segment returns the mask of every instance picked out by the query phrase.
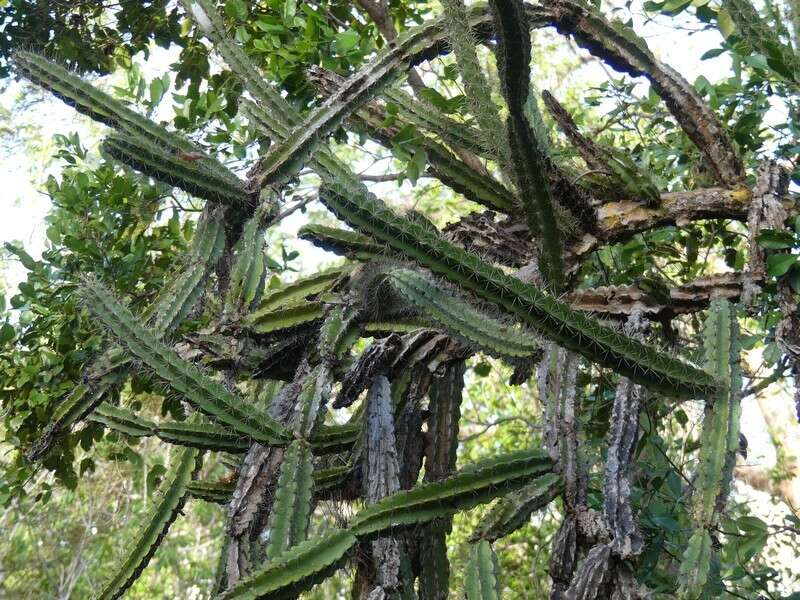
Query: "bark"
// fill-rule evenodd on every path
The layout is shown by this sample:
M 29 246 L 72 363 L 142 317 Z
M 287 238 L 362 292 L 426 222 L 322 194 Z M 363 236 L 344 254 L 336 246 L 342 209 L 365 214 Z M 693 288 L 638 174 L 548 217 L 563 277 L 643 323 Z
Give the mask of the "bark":
M 251 551 L 266 523 L 266 519 L 271 507 L 271 492 L 276 484 L 283 458 L 283 449 L 263 446 L 255 442 L 249 449 L 242 462 L 231 501 L 228 507 L 228 521 L 226 529 L 228 541 L 225 547 L 225 578 L 228 589 L 250 573 L 255 561 L 251 555 Z M 308 371 L 308 365 L 304 360 L 299 367 L 293 382 L 283 387 L 268 408 L 269 415 L 279 422 L 288 425 L 292 417 L 302 381 Z
M 742 302 L 747 306 L 751 306 L 755 301 L 766 273 L 766 252 L 758 246 L 757 237 L 765 229 L 782 230 L 788 216 L 783 200 L 788 190 L 788 173 L 775 161 L 769 160 L 762 163 L 759 167 L 747 218 L 749 255 L 744 277 Z
M 692 191 L 663 193 L 658 207 L 645 207 L 645 199 L 631 199 L 605 203 L 598 208 L 598 234 L 586 234 L 567 243 L 564 259 L 573 269 L 581 259 L 605 245 L 627 240 L 635 234 L 663 226 L 674 225 L 683 226 L 694 221 L 708 219 L 727 219 L 746 221 L 750 207 L 752 195 L 748 189 L 729 190 L 722 188 L 707 188 Z M 445 233 L 451 240 L 460 242 L 468 249 L 495 262 L 509 266 L 522 267 L 535 255 L 535 246 L 522 219 L 507 217 L 499 218 L 493 213 L 488 211 L 478 215 L 470 215 L 444 229 Z M 789 217 L 800 214 L 796 195 L 790 194 L 784 199 L 783 205 Z
M 606 441 L 608 449 L 604 472 L 604 483 L 603 492 L 605 520 L 612 536 L 611 547 L 615 555 L 625 559 L 638 554 L 642 551 L 644 543 L 635 520 L 631 500 L 631 468 L 639 432 L 639 414 L 642 401 L 643 389 L 626 378 L 622 377 L 617 385 L 608 434 Z M 645 326 L 640 312 L 634 312 L 624 327 L 626 334 L 640 338 Z
M 464 383 L 465 363 L 460 360 L 448 365 L 444 374 L 433 379 L 430 393 L 430 415 L 427 422 L 427 431 L 425 449 L 425 467 L 424 482 L 432 482 L 439 481 L 447 477 L 455 470 L 459 428 L 460 408 Z M 420 537 L 419 550 L 421 556 L 419 594 L 421 600 L 446 600 L 449 592 L 449 563 L 447 557 L 446 537 L 452 526 L 452 518 L 440 518 L 426 525 Z
M 388 379 L 382 375 L 375 378 L 369 389 L 366 406 L 366 430 L 364 470 L 364 495 L 366 504 L 370 505 L 400 490 L 400 471 L 392 410 L 391 386 Z M 398 589 L 400 585 L 401 541 L 392 536 L 385 536 L 371 542 L 371 560 L 374 566 L 375 580 L 366 585 L 362 583 L 361 590 L 371 600 L 385 597 Z

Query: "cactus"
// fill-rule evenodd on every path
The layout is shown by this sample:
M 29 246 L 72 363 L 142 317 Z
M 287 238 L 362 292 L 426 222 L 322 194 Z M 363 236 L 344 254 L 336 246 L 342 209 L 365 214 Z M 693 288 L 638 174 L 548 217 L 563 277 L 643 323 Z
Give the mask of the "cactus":
M 709 532 L 704 529 L 697 529 L 690 538 L 682 558 L 679 575 L 682 597 L 691 600 L 698 600 L 703 597 L 703 591 L 708 580 L 713 551 L 711 538 Z
M 577 600 L 602 600 L 609 597 L 607 588 L 611 575 L 611 547 L 605 543 L 592 548 L 576 571 L 572 583 L 565 593 L 565 597 Z
M 492 154 L 504 171 L 508 172 L 510 167 L 510 157 L 498 108 L 491 99 L 491 89 L 480 66 L 476 50 L 476 45 L 469 19 L 469 13 L 462 0 L 445 0 L 442 4 L 444 9 L 443 18 L 448 34 L 448 41 L 455 54 L 460 76 L 466 91 L 470 108 L 478 124 L 484 146 L 492 149 Z
M 421 485 L 412 490 L 399 492 L 368 507 L 356 515 L 350 524 L 351 530 L 358 536 L 370 535 L 389 528 L 403 525 L 407 526 L 428 521 L 436 517 L 448 515 L 477 505 L 495 497 L 520 488 L 531 478 L 550 470 L 552 464 L 541 451 L 523 451 L 518 453 L 502 456 L 476 464 L 443 481 Z
M 610 367 L 642 384 L 672 395 L 690 397 L 714 388 L 714 379 L 705 372 L 695 369 L 605 326 L 557 301 L 533 287 L 508 275 L 498 268 L 488 265 L 475 256 L 451 244 L 439 236 L 411 221 L 395 215 L 372 194 L 360 194 L 353 188 L 336 193 L 330 192 L 320 197 L 339 217 L 363 232 L 388 243 L 397 251 L 404 254 L 514 316 L 543 335 L 597 363 Z
M 343 120 L 397 77 L 401 67 L 409 62 L 421 41 L 425 41 L 432 25 L 424 24 L 406 32 L 391 44 L 385 47 L 374 59 L 346 81 L 345 85 L 330 97 L 306 119 L 290 130 L 281 145 L 273 149 L 258 163 L 253 179 L 257 189 L 283 181 L 299 170 L 317 146 L 341 124 Z
M 201 422 L 196 419 L 180 422 L 164 422 L 156 423 L 143 418 L 128 410 L 103 402 L 88 416 L 89 420 L 99 423 L 110 429 L 134 437 L 156 436 L 165 442 L 199 449 L 235 453 L 245 453 L 251 444 L 249 437 L 211 423 Z M 357 422 L 351 424 L 319 426 L 309 441 L 314 454 L 330 454 L 343 451 L 352 447 L 360 433 L 361 425 Z M 274 446 L 284 446 L 289 445 L 291 438 L 273 439 Z
M 478 171 L 458 158 L 448 149 L 428 135 L 421 135 L 421 146 L 427 157 L 430 173 L 458 193 L 469 199 L 493 209 L 508 213 L 514 208 L 515 198 L 505 187 L 488 175 Z M 393 116 L 391 127 L 384 124 L 391 118 L 381 106 L 370 105 L 356 112 L 350 119 L 356 127 L 364 129 L 376 141 L 386 146 L 392 146 L 394 137 L 404 128 L 404 123 Z M 334 75 L 320 72 L 316 70 L 314 75 L 321 80 L 325 90 L 338 85 L 342 85 L 342 79 Z M 462 125 L 447 119 L 440 119 L 439 128 L 450 126 L 456 130 L 465 129 Z M 438 113 L 436 108 L 428 106 L 428 113 Z M 444 137 L 450 137 L 437 128 L 436 133 Z M 415 112 L 422 113 L 422 109 L 416 107 Z M 404 93 L 398 90 L 396 93 L 405 97 Z M 422 119 L 416 119 L 413 123 Z
M 265 219 L 273 206 L 270 201 L 257 209 L 254 214 L 247 222 L 236 246 L 236 257 L 231 273 L 226 303 L 226 312 L 236 314 L 248 309 L 255 302 L 263 291 L 265 271 L 264 242 L 265 231 L 263 226 Z
M 314 368 L 306 378 L 298 395 L 292 420 L 292 430 L 296 437 L 310 439 L 320 426 L 330 393 L 332 377 L 329 366 L 323 363 Z
M 201 449 L 234 453 L 243 453 L 249 448 L 250 442 L 247 437 L 211 423 L 188 422 L 168 422 L 158 424 L 155 428 L 155 435 L 167 443 L 192 447 Z M 284 445 L 288 443 L 288 439 L 274 439 L 277 444 Z
M 546 89 L 542 94 L 545 105 L 571 144 L 578 152 L 590 168 L 613 178 L 615 184 L 620 186 L 634 199 L 643 199 L 647 204 L 656 205 L 660 202 L 660 193 L 658 189 L 648 177 L 640 171 L 627 155 L 616 152 L 612 149 L 601 146 L 580 133 L 575 122 L 572 117 L 556 99 Z
M 192 481 L 187 484 L 186 491 L 189 497 L 217 504 L 227 504 L 230 500 L 234 485 L 221 482 L 212 482 Z
M 362 510 L 351 520 L 348 529 L 333 530 L 326 534 L 302 542 L 273 558 L 259 571 L 240 582 L 220 597 L 227 600 L 270 597 L 281 598 L 300 593 L 324 578 L 344 562 L 359 539 L 371 539 L 402 525 L 408 526 L 429 521 L 488 501 L 508 491 L 522 487 L 528 479 L 549 469 L 551 462 L 539 451 L 527 451 L 493 458 L 464 469 L 455 475 L 440 482 L 420 485 L 410 491 L 399 491 Z
M 260 598 L 290 598 L 311 587 L 317 582 L 322 580 L 344 563 L 357 540 L 349 530 L 333 530 L 325 535 L 305 541 L 269 561 L 263 569 L 220 596 L 221 600 L 254 600 Z
M 314 224 L 308 224 L 298 229 L 298 237 L 310 242 L 324 250 L 356 260 L 367 262 L 380 257 L 386 252 L 386 247 L 368 237 L 355 232 L 337 228 Z
M 429 393 L 429 409 L 431 413 L 428 419 L 428 437 L 425 449 L 425 471 L 424 482 L 441 481 L 455 470 L 457 459 L 458 437 L 466 364 L 462 361 L 455 361 L 447 366 L 443 374 L 434 378 Z M 447 554 L 447 535 L 452 531 L 452 518 L 435 519 L 421 532 L 419 553 L 427 558 L 422 563 L 419 578 L 419 595 L 422 600 L 445 600 L 449 596 L 450 584 L 450 566 Z
M 717 117 L 693 86 L 673 69 L 657 60 L 647 47 L 646 42 L 627 26 L 609 21 L 591 4 L 574 0 L 551 0 L 547 6 L 555 15 L 555 27 L 563 33 L 574 36 L 577 43 L 616 68 L 633 76 L 643 75 L 648 78 L 655 92 L 661 97 L 676 120 L 700 151 L 715 177 L 722 185 L 734 188 L 741 186 L 744 177 L 743 166 L 730 138 Z
M 488 316 L 462 299 L 439 288 L 427 278 L 407 269 L 394 269 L 389 275 L 393 285 L 403 296 L 421 310 L 423 314 L 444 326 L 450 331 L 491 354 L 503 357 L 532 357 L 540 347 L 530 333 L 501 322 Z
M 326 270 L 300 279 L 294 282 L 266 291 L 256 310 L 249 316 L 253 319 L 258 319 L 259 315 L 270 312 L 282 307 L 290 307 L 310 297 L 315 296 L 330 289 L 338 279 L 347 274 L 349 267 L 345 266 Z
M 523 488 L 504 497 L 484 516 L 481 523 L 472 536 L 472 540 L 486 540 L 492 542 L 511 533 L 525 524 L 529 519 L 532 513 L 550 504 L 563 490 L 563 482 L 558 475 L 551 473 L 537 478 Z
M 123 595 L 139 576 L 150 560 L 173 522 L 178 517 L 186 498 L 188 482 L 193 478 L 200 466 L 199 462 L 200 454 L 196 449 L 186 449 L 181 451 L 172 468 L 168 473 L 162 485 L 162 492 L 149 518 L 135 537 L 125 558 L 97 596 L 98 600 L 113 600 Z
M 397 87 L 390 87 L 383 92 L 383 96 L 390 102 L 396 106 L 398 116 L 405 121 L 414 125 L 419 129 L 430 132 L 452 147 L 469 149 L 483 155 L 491 155 L 493 145 L 487 143 L 480 131 L 447 117 L 436 108 L 425 102 L 410 96 Z
M 546 172 L 545 153 L 541 141 L 537 140 L 525 114 L 525 107 L 529 94 L 530 68 L 530 34 L 525 11 L 521 0 L 512 0 L 507 2 L 490 1 L 498 44 L 496 55 L 504 95 L 509 112 L 507 123 L 507 137 L 511 154 L 511 168 L 520 198 L 524 206 L 529 230 L 541 240 L 541 253 L 540 268 L 547 283 L 557 290 L 562 286 L 563 272 L 560 226 L 557 221 L 556 206 Z
M 102 149 L 115 159 L 136 170 L 170 185 L 180 188 L 188 193 L 203 199 L 235 205 L 246 203 L 248 194 L 241 182 L 221 177 L 212 170 L 208 169 L 203 161 L 195 161 L 191 155 L 177 154 L 153 141 L 125 134 L 113 134 L 104 139 Z
M 702 443 L 699 459 L 695 501 L 695 516 L 697 524 L 703 527 L 712 527 L 715 522 L 718 500 L 727 496 L 733 465 L 731 460 L 739 446 L 739 426 L 741 390 L 740 351 L 735 309 L 725 300 L 715 300 L 710 307 L 704 330 L 706 359 L 706 370 L 714 375 L 719 384 L 719 390 L 707 404 L 703 422 Z
M 471 545 L 465 580 L 465 595 L 467 600 L 500 600 L 499 568 L 496 556 L 490 544 L 484 540 Z
M 147 312 L 152 313 L 152 330 L 161 337 L 166 336 L 173 332 L 183 320 L 187 318 L 198 302 L 206 286 L 207 279 L 223 252 L 225 245 L 224 210 L 217 207 L 206 209 L 198 222 L 191 246 L 181 262 L 181 269 L 167 284 L 154 303 L 153 307 Z
M 296 304 L 268 312 L 261 310 L 249 316 L 247 320 L 248 327 L 257 333 L 266 334 L 288 329 L 302 325 L 306 325 L 322 319 L 325 313 L 325 307 L 322 301 L 310 301 Z
M 301 440 L 295 440 L 287 449 L 284 454 L 267 531 L 269 536 L 266 548 L 267 559 L 275 559 L 288 549 L 305 539 L 310 516 L 313 481 L 312 475 L 313 467 L 311 449 L 307 443 Z
M 516 201 L 511 192 L 493 178 L 476 171 L 453 155 L 450 151 L 432 140 L 425 138 L 423 142 L 423 146 L 428 158 L 430 173 L 436 177 L 455 192 L 490 209 L 506 213 L 513 213 Z
M 606 523 L 613 534 L 612 547 L 613 552 L 624 559 L 640 553 L 643 547 L 643 540 L 635 522 L 631 496 L 631 469 L 637 442 L 639 438 L 639 415 L 641 408 L 643 392 L 640 387 L 633 384 L 627 378 L 620 378 L 616 390 L 610 425 L 606 440 L 607 446 L 603 488 L 603 506 Z M 644 327 L 642 314 L 637 310 L 631 316 L 625 326 L 624 331 L 632 336 L 638 335 Z
M 189 141 L 157 124 L 127 107 L 118 100 L 99 90 L 61 66 L 34 52 L 26 51 L 17 51 L 14 56 L 14 61 L 20 72 L 32 82 L 49 91 L 80 112 L 125 134 L 129 138 L 135 138 L 142 143 L 150 142 L 146 145 L 162 148 L 164 153 L 191 158 L 192 162 L 201 164 L 205 172 L 214 177 L 227 182 L 231 186 L 242 186 L 242 182 L 234 174 L 215 159 L 207 155 L 198 147 Z M 241 196 L 235 199 L 237 203 L 242 200 Z
M 144 314 L 152 320 L 154 333 L 160 337 L 170 334 L 188 315 L 200 299 L 208 276 L 222 252 L 225 241 L 224 230 L 224 211 L 219 208 L 207 208 L 199 220 L 192 244 L 182 261 L 184 267 L 163 290 Z M 96 363 L 95 368 L 86 375 L 86 383 L 78 384 L 57 409 L 50 424 L 42 435 L 32 446 L 27 455 L 28 460 L 36 461 L 46 456 L 52 448 L 58 437 L 88 415 L 104 400 L 115 385 L 124 381 L 130 361 L 116 346 L 107 350 Z
M 34 53 L 17 52 L 19 71 L 89 116 L 116 129 L 103 143 L 105 153 L 138 171 L 207 201 L 188 254 L 168 276 L 154 303 L 137 316 L 93 278 L 85 279 L 77 294 L 114 341 L 60 407 L 30 456 L 43 457 L 58 435 L 83 417 L 131 438 L 153 437 L 180 448 L 154 511 L 100 597 L 119 598 L 142 571 L 187 497 L 228 505 L 228 521 L 217 589 L 220 598 L 296 598 L 356 556 L 356 592 L 369 597 L 411 598 L 417 576 L 422 600 L 443 600 L 450 592 L 447 538 L 454 514 L 497 499 L 472 535 L 463 593 L 470 599 L 499 598 L 498 566 L 491 543 L 519 529 L 534 512 L 562 496 L 565 513 L 549 562 L 554 598 L 621 598 L 634 581 L 623 561 L 641 551 L 629 481 L 644 386 L 671 398 L 707 397 L 691 513 L 694 526 L 680 568 L 681 595 L 694 599 L 708 593 L 715 557 L 711 536 L 727 500 L 739 439 L 741 381 L 735 311 L 724 301 L 712 302 L 706 326 L 706 369 L 699 370 L 642 342 L 631 328 L 620 331 L 556 298 L 587 279 L 575 248 L 618 240 L 599 228 L 592 185 L 577 186 L 557 164 L 532 90 L 530 29 L 550 23 L 620 70 L 647 75 L 719 181 L 734 188 L 743 185 L 743 166 L 716 117 L 680 76 L 656 60 L 641 39 L 587 4 L 569 0 L 551 0 L 534 7 L 515 0 L 466 7 L 463 0 L 442 0 L 443 16 L 403 31 L 346 81 L 323 74 L 335 87 L 324 102 L 304 113 L 292 106 L 231 38 L 213 0 L 181 0 L 248 93 L 238 102 L 254 134 L 270 141 L 244 181 L 193 144 Z M 533 358 L 544 354 L 537 374 L 547 447 L 497 456 L 456 471 L 461 396 L 467 357 L 479 349 L 514 363 L 513 385 L 529 379 Z M 429 216 L 412 210 L 399 217 L 326 144 L 332 132 L 353 124 L 387 147 L 403 123 L 418 127 L 432 174 L 462 196 L 504 214 L 469 217 L 440 231 Z M 305 163 L 320 177 L 319 199 L 355 232 L 310 223 L 298 235 L 355 262 L 283 283 L 269 277 L 264 248 L 268 228 L 294 209 L 278 211 Z M 578 394 L 598 371 L 580 358 L 619 373 L 607 445 L 602 514 L 588 505 L 590 446 L 579 447 L 579 439 L 592 433 Z M 412 98 L 394 84 L 411 67 L 452 49 L 477 129 Z M 662 196 L 631 162 L 581 136 L 567 112 L 545 93 L 545 102 L 589 166 L 609 174 L 626 194 L 656 203 Z M 141 364 L 199 414 L 180 422 L 151 420 L 126 409 L 127 380 Z M 495 38 L 505 124 L 478 59 L 477 44 Z M 309 526 L 319 500 L 347 501 L 359 512 L 318 528 L 309 540 Z M 235 483 L 194 480 L 203 451 L 230 470 Z M 495 180 L 469 152 L 494 161 L 513 189 Z M 449 240 L 487 249 L 495 233 L 500 241 L 486 260 Z M 349 423 L 333 426 L 330 411 L 350 406 Z M 211 279 L 221 301 L 200 302 Z M 519 259 L 497 258 L 519 239 Z M 489 261 L 522 268 L 515 276 Z M 483 246 L 465 239 L 477 231 Z M 371 100 L 381 94 L 391 106 Z
M 700 598 L 707 581 L 713 553 L 709 531 L 715 527 L 728 495 L 736 456 L 739 446 L 741 386 L 740 351 L 736 311 L 727 300 L 717 299 L 712 302 L 705 323 L 704 333 L 706 368 L 718 381 L 719 389 L 706 403 L 695 486 L 692 499 L 695 530 L 688 543 L 681 565 L 681 596 L 690 599 Z
M 99 405 L 89 417 L 89 420 L 100 423 L 113 430 L 118 431 L 133 437 L 144 437 L 154 435 L 157 427 L 155 423 L 138 416 L 131 412 L 114 406 L 104 402 Z
M 210 379 L 192 364 L 185 361 L 156 338 L 150 331 L 139 325 L 129 310 L 118 302 L 96 281 L 87 278 L 81 291 L 88 306 L 118 340 L 177 391 L 182 394 L 189 403 L 217 419 L 222 423 L 256 439 L 270 443 L 285 436 L 284 428 L 264 415 L 256 415 L 245 402 L 220 384 Z

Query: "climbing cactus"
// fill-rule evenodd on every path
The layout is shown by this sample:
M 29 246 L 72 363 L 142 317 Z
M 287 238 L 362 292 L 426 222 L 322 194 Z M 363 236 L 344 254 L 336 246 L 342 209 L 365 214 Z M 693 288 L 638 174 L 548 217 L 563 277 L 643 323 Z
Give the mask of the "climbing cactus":
M 195 475 L 200 466 L 200 452 L 194 449 L 185 449 L 180 452 L 172 469 L 168 472 L 162 485 L 161 497 L 157 501 L 149 519 L 143 525 L 130 544 L 125 558 L 98 595 L 98 600 L 111 600 L 121 597 L 133 583 L 147 565 L 163 539 L 172 523 L 177 517 L 186 499 L 188 484 Z
M 706 403 L 695 486 L 692 498 L 695 529 L 684 552 L 681 568 L 681 590 L 683 598 L 694 599 L 702 597 L 708 579 L 713 551 L 709 533 L 716 525 L 725 504 L 731 483 L 736 454 L 739 448 L 741 386 L 740 355 L 736 309 L 726 300 L 714 300 L 709 310 L 704 329 L 704 345 L 707 371 L 715 376 L 719 386 L 718 390 Z
M 498 563 L 493 548 L 558 499 L 564 514 L 549 556 L 553 598 L 634 598 L 636 560 L 647 540 L 637 524 L 634 459 L 640 450 L 640 414 L 662 416 L 663 399 L 706 399 L 696 472 L 691 488 L 691 533 L 686 535 L 678 594 L 694 599 L 708 593 L 715 575 L 715 532 L 727 500 L 739 442 L 741 380 L 736 311 L 726 300 L 711 301 L 705 328 L 705 369 L 649 344 L 631 324 L 652 313 L 668 320 L 676 305 L 653 308 L 642 294 L 635 310 L 608 310 L 609 314 L 634 314 L 625 329 L 581 310 L 576 295 L 610 289 L 585 290 L 588 252 L 643 231 L 640 221 L 602 229 L 629 205 L 649 223 L 683 223 L 685 205 L 660 192 L 632 161 L 580 134 L 570 114 L 546 91 L 543 100 L 579 156 L 606 180 L 574 177 L 573 167 L 548 137 L 531 78 L 531 28 L 551 25 L 618 70 L 647 77 L 716 180 L 730 189 L 709 194 L 747 200 L 743 164 L 718 118 L 681 76 L 659 61 L 629 27 L 609 20 L 590 4 L 568 0 L 547 0 L 535 6 L 516 0 L 469 4 L 459 0 L 442 0 L 441 15 L 391 35 L 348 79 L 314 67 L 309 74 L 325 98 L 306 110 L 268 80 L 232 37 L 213 0 L 181 0 L 187 14 L 245 91 L 235 105 L 266 153 L 239 153 L 252 163 L 245 181 L 211 154 L 36 53 L 20 51 L 14 56 L 19 73 L 113 130 L 102 143 L 104 153 L 124 165 L 195 197 L 202 209 L 189 250 L 168 273 L 156 299 L 137 315 L 94 275 L 84 278 L 75 293 L 108 342 L 62 403 L 27 456 L 40 460 L 84 418 L 132 443 L 143 437 L 172 448 L 175 457 L 150 517 L 98 597 L 117 598 L 134 584 L 188 498 L 225 505 L 228 514 L 214 595 L 226 599 L 295 598 L 349 563 L 355 571 L 354 596 L 445 600 L 453 591 L 448 545 L 454 515 L 491 502 L 470 538 L 461 594 L 470 600 L 500 598 Z M 481 351 L 513 365 L 512 385 L 527 384 L 533 405 L 540 406 L 543 450 L 534 447 L 464 465 L 459 423 L 468 358 Z M 428 174 L 471 203 L 454 207 L 462 218 L 439 230 L 440 215 L 390 209 L 367 185 L 372 175 L 357 175 L 328 141 L 337 131 L 356 132 L 391 150 L 398 133 L 414 127 Z M 275 225 L 306 201 L 284 207 L 298 183 L 319 186 L 318 200 L 351 230 L 310 221 L 297 236 L 341 257 L 332 268 L 309 274 L 288 275 L 268 257 L 265 242 L 277 238 Z M 451 115 L 424 100 L 419 78 L 408 77 L 417 98 L 405 91 L 405 72 L 450 51 L 467 100 Z M 193 414 L 171 420 L 137 412 L 128 380 L 140 368 Z M 481 43 L 493 49 L 500 87 L 483 71 Z M 208 467 L 206 480 L 194 481 L 203 453 L 228 472 L 221 479 Z M 350 505 L 334 521 L 317 508 L 327 502 Z M 724 0 L 724 10 L 751 14 L 745 0 Z M 608 435 L 602 452 L 586 442 L 599 428 Z M 761 52 L 746 22 L 736 23 L 746 42 Z M 599 486 L 588 462 L 605 460 Z M 745 210 L 741 204 L 720 213 L 726 219 Z M 468 217 L 476 202 L 489 210 Z

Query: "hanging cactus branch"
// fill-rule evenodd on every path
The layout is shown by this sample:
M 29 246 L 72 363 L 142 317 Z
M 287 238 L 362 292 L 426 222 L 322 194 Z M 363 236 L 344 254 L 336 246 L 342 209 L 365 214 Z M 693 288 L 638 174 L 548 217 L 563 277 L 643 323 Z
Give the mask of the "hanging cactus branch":
M 118 569 L 110 578 L 97 597 L 100 600 L 113 600 L 122 596 L 140 575 L 149 562 L 173 522 L 181 511 L 187 495 L 187 486 L 200 468 L 200 452 L 194 449 L 185 449 L 180 452 L 172 469 L 166 476 L 162 486 L 162 496 L 157 502 L 148 521 L 147 520 L 130 545 L 130 550 Z
M 209 378 L 193 365 L 185 361 L 161 342 L 149 331 L 138 324 L 135 317 L 96 281 L 87 279 L 82 289 L 86 303 L 107 328 L 140 360 L 166 381 L 192 405 L 245 435 L 270 443 L 285 437 L 285 431 L 281 426 L 265 416 L 256 414 L 244 401 L 218 383 Z
M 328 192 L 320 197 L 343 221 L 384 242 L 458 285 L 473 292 L 484 300 L 491 302 L 543 335 L 597 363 L 611 367 L 639 383 L 671 394 L 690 397 L 714 387 L 713 377 L 656 351 L 573 310 L 536 289 L 483 262 L 477 257 L 449 243 L 426 228 L 394 214 L 372 194 L 355 195 L 353 190 L 344 189 L 339 193 Z

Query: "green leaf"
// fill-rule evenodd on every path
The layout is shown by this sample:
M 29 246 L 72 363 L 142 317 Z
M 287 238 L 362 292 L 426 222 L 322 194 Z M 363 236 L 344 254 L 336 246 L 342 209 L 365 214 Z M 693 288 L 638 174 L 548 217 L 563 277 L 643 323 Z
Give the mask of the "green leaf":
M 729 12 L 724 8 L 720 8 L 717 15 L 718 27 L 724 38 L 727 39 L 736 32 L 736 25 Z
M 785 275 L 796 261 L 797 257 L 792 254 L 772 254 L 767 259 L 767 272 L 769 276 L 778 277 Z
M 0 344 L 4 344 L 10 341 L 14 338 L 15 334 L 15 329 L 10 323 L 6 322 L 0 329 Z
M 794 235 L 787 231 L 773 230 L 764 230 L 758 234 L 757 239 L 758 245 L 766 249 L 785 249 L 794 247 L 797 243 L 797 239 Z
M 347 54 L 359 45 L 360 38 L 359 33 L 349 28 L 348 30 L 337 34 L 334 38 L 334 42 L 333 47 L 336 52 L 340 54 Z

